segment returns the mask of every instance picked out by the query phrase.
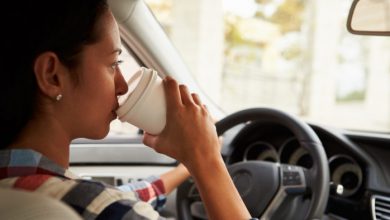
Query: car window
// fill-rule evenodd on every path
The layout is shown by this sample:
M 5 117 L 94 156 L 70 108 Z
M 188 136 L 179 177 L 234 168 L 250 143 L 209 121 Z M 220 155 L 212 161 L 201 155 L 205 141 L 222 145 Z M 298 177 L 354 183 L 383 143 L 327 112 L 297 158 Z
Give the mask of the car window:
M 130 78 L 140 67 L 139 63 L 137 61 L 130 52 L 123 44 L 122 46 L 122 52 L 119 57 L 119 59 L 123 61 L 123 63 L 121 63 L 119 67 L 126 81 L 128 81 Z M 110 123 L 110 131 L 108 136 L 113 136 L 126 134 L 124 135 L 128 136 L 134 136 L 138 134 L 139 129 L 136 127 L 128 123 L 124 122 L 122 122 L 118 119 L 115 120 Z
M 390 131 L 390 42 L 389 38 L 355 36 L 347 32 L 346 22 L 351 0 L 329 0 L 325 1 L 307 0 L 227 0 L 203 1 L 183 0 L 179 1 L 169 0 L 145 0 L 186 62 L 202 89 L 223 109 L 229 113 L 249 107 L 274 107 L 297 115 L 309 122 L 311 122 L 355 130 Z

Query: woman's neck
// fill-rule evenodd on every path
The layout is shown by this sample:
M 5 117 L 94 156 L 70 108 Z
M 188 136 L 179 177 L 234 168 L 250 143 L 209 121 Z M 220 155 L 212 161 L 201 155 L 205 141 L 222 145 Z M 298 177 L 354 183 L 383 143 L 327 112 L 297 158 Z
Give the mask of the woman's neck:
M 37 119 L 33 119 L 29 121 L 16 140 L 8 147 L 11 149 L 32 149 L 40 153 L 64 168 L 68 168 L 69 164 L 69 148 L 71 140 L 69 136 L 56 120 L 48 118 L 47 120 Z

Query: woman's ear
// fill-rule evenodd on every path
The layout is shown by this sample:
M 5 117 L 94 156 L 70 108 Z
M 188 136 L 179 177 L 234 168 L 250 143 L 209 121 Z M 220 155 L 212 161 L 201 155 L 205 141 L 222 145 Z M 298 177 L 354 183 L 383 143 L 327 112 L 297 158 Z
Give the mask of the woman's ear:
M 63 84 L 62 79 L 63 74 L 60 72 L 64 70 L 63 65 L 56 54 L 52 52 L 44 52 L 38 56 L 35 60 L 34 65 L 34 71 L 38 86 L 41 92 L 52 99 L 55 99 L 58 95 L 62 93 L 62 88 Z

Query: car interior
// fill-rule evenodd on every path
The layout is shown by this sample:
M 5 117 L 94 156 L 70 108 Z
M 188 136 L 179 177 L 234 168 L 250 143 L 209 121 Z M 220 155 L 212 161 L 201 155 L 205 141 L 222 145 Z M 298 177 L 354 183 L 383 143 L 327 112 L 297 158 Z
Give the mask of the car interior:
M 126 80 L 141 67 L 153 68 L 163 77 L 169 75 L 187 86 L 199 95 L 213 116 L 217 119 L 216 126 L 218 134 L 222 137 L 222 147 L 221 154 L 232 178 L 251 215 L 260 219 L 311 219 L 310 216 L 324 215 L 322 219 L 390 219 L 390 101 L 390 71 L 390 64 L 371 61 L 378 68 L 385 73 L 377 82 L 382 82 L 384 87 L 369 84 L 370 86 L 384 88 L 374 95 L 382 105 L 377 105 L 373 100 L 370 104 L 387 117 L 377 119 L 376 113 L 353 117 L 352 123 L 373 118 L 384 126 L 379 129 L 373 129 L 369 126 L 357 128 L 344 127 L 340 117 L 334 118 L 335 124 L 328 124 L 333 113 L 328 117 L 320 113 L 327 110 L 326 101 L 329 97 L 320 96 L 328 88 L 325 80 L 312 90 L 320 95 L 314 101 L 319 103 L 317 108 L 319 118 L 325 119 L 319 123 L 306 117 L 301 117 L 302 113 L 260 104 L 246 105 L 233 104 L 237 110 L 227 112 L 213 100 L 213 94 L 202 87 L 211 76 L 196 79 L 190 65 L 171 38 L 166 23 L 161 22 L 158 12 L 154 11 L 153 6 L 159 1 L 127 0 L 108 0 L 110 7 L 119 25 L 125 62 L 121 68 Z M 178 162 L 171 158 L 156 152 L 142 143 L 143 130 L 117 120 L 112 123 L 111 132 L 104 140 L 77 139 L 71 143 L 70 170 L 85 179 L 95 180 L 118 186 L 155 175 L 159 175 L 176 166 Z M 390 0 L 345 0 L 342 15 L 345 22 L 340 27 L 345 35 L 357 36 L 364 41 L 369 38 L 390 44 L 386 37 L 390 35 Z M 34 193 L 27 193 L 14 190 L 0 190 L 0 219 L 80 219 L 77 215 L 65 205 Z M 170 218 L 188 220 L 208 219 L 200 196 L 193 181 L 189 179 L 168 196 L 165 208 L 160 211 L 161 215 Z M 324 13 L 325 17 L 332 19 L 332 12 L 326 10 L 327 3 L 337 5 L 339 1 L 322 1 L 323 7 L 315 6 L 314 0 L 242 1 L 266 5 L 270 2 L 294 2 L 298 5 L 307 4 L 318 14 Z M 274 99 L 279 96 L 257 87 L 257 92 Z M 164 1 L 163 7 L 175 4 L 186 4 L 176 1 Z M 224 66 L 224 71 L 236 68 L 233 64 Z M 287 103 L 291 101 L 288 93 L 282 93 Z M 263 31 L 267 34 L 272 34 L 271 28 Z M 353 111 L 347 110 L 347 115 L 355 115 Z M 13 206 L 18 206 L 18 211 L 11 211 Z M 237 53 L 243 53 L 247 50 L 240 48 Z M 185 42 L 191 51 L 191 42 Z M 373 52 L 366 48 L 362 49 L 368 53 Z M 214 58 L 205 58 L 213 63 Z M 210 36 L 204 33 L 200 38 Z M 219 15 L 211 10 L 210 14 Z M 259 80 L 268 80 L 261 76 Z M 208 1 L 201 1 L 198 6 Z M 201 22 L 208 23 L 207 18 Z M 355 101 L 352 105 L 359 107 Z M 250 37 L 258 37 L 255 33 Z M 346 81 L 354 81 L 350 77 Z M 268 87 L 276 87 L 275 83 Z M 321 59 L 327 59 L 326 54 Z M 378 66 L 383 65 L 382 70 Z M 7 198 L 13 198 L 12 202 Z

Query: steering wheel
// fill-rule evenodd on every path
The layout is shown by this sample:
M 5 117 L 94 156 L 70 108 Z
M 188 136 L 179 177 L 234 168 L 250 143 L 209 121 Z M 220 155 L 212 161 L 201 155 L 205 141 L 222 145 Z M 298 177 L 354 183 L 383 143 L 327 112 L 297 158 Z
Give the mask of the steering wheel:
M 297 118 L 281 111 L 268 108 L 252 108 L 233 113 L 216 123 L 217 134 L 220 136 L 228 130 L 239 124 L 260 120 L 279 124 L 287 128 L 294 134 L 300 145 L 306 149 L 313 159 L 313 166 L 309 169 L 298 166 L 260 161 L 248 161 L 236 163 L 227 166 L 229 173 L 232 177 L 233 181 L 252 217 L 258 217 L 261 219 L 292 219 L 291 214 L 295 210 L 290 210 L 289 214 L 283 216 L 279 213 L 285 213 L 284 209 L 293 209 L 299 205 L 296 198 L 310 194 L 306 211 L 299 219 L 321 219 L 324 213 L 328 199 L 329 191 L 329 169 L 326 154 L 321 142 L 316 134 L 308 125 Z M 198 192 L 192 179 L 190 179 L 178 187 L 177 194 L 177 203 L 178 219 L 186 220 L 201 219 L 207 218 Z

